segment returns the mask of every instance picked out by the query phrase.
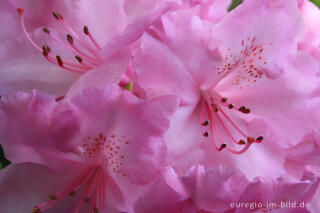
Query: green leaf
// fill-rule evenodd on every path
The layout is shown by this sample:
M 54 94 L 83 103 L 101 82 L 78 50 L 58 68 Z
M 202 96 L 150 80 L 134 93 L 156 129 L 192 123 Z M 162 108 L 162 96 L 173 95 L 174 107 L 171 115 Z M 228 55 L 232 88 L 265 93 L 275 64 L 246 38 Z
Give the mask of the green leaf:
M 312 2 L 320 8 L 320 0 L 309 0 Z
M 234 9 L 238 6 L 244 1 L 242 0 L 232 0 L 232 2 L 228 9 L 229 12 Z
M 133 81 L 131 80 L 129 84 L 125 86 L 125 89 L 132 92 L 133 88 Z

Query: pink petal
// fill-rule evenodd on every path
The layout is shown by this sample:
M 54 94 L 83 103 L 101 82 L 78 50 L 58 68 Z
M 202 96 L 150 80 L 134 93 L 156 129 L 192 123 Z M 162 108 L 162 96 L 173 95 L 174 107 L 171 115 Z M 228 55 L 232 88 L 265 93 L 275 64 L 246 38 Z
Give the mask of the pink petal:
M 148 101 L 144 102 L 133 96 L 130 92 L 122 91 L 116 86 L 113 86 L 101 91 L 93 89 L 85 90 L 83 94 L 71 100 L 72 107 L 76 109 L 79 114 L 83 128 L 81 130 L 81 135 L 99 135 L 100 130 L 105 136 L 111 136 L 115 138 L 119 138 L 122 142 L 117 142 L 123 156 L 123 167 L 119 170 L 120 174 L 124 174 L 129 177 L 132 182 L 137 183 L 144 183 L 149 182 L 157 176 L 161 170 L 164 164 L 164 160 L 166 153 L 166 148 L 163 139 L 163 135 L 169 127 L 169 122 L 168 117 L 179 104 L 178 99 L 171 97 L 164 97 L 156 101 Z M 88 126 L 88 124 L 92 124 L 95 128 Z
M 242 75 L 254 80 L 248 73 L 250 69 L 246 70 L 237 67 L 245 65 L 241 64 L 246 61 L 248 67 L 250 64 L 260 69 L 264 68 L 264 72 L 267 76 L 272 77 L 279 75 L 283 61 L 287 56 L 296 50 L 296 45 L 295 38 L 300 34 L 303 29 L 302 20 L 298 10 L 296 1 L 285 2 L 281 1 L 273 2 L 266 0 L 261 1 L 247 0 L 236 9 L 230 12 L 219 24 L 213 33 L 213 40 L 219 43 L 220 49 L 224 56 L 230 58 L 225 62 L 234 65 L 239 58 L 239 66 L 232 67 L 233 73 Z M 247 82 L 241 82 L 244 86 Z
M 137 73 L 137 80 L 140 87 L 144 88 L 149 96 L 168 94 L 173 94 L 181 96 L 184 102 L 188 103 L 196 102 L 199 97 L 199 87 L 209 86 L 206 84 L 211 81 L 217 81 L 217 76 L 212 71 L 212 67 L 221 61 L 218 53 L 208 45 L 211 35 L 210 28 L 212 28 L 212 24 L 201 20 L 197 17 L 192 15 L 190 11 L 179 10 L 166 15 L 161 19 L 161 23 L 155 23 L 153 32 L 144 35 L 141 42 L 141 52 L 135 57 L 134 66 Z
M 131 23 L 127 25 L 123 32 L 117 35 L 104 46 L 102 50 L 102 55 L 103 53 L 104 58 L 108 58 L 116 52 L 129 45 L 133 43 L 140 38 L 146 29 L 150 27 L 151 24 L 164 14 L 171 10 L 173 10 L 178 6 L 176 3 L 172 2 L 164 2 L 152 10 L 148 13 L 137 17 Z
M 0 188 L 1 198 L 0 200 L 1 210 L 7 213 L 26 212 L 32 212 L 32 209 L 37 205 L 47 200 L 49 196 L 62 188 L 74 179 L 76 174 L 82 171 L 81 169 L 74 167 L 64 170 L 63 175 L 62 175 L 45 166 L 31 163 L 24 163 L 20 164 L 14 164 L 1 171 L 0 176 Z M 71 212 L 74 208 L 81 197 L 79 192 L 78 196 L 63 201 L 46 212 Z
M 86 88 L 94 87 L 95 88 L 102 88 L 109 84 L 115 83 L 119 83 L 122 78 L 123 74 L 124 74 L 129 63 L 130 57 L 131 59 L 131 54 L 128 48 L 124 48 L 107 59 L 100 65 L 96 68 L 88 72 L 80 77 L 69 89 L 65 97 L 67 98 L 72 97 L 80 93 Z
M 282 202 L 290 203 L 296 202 L 296 205 L 303 205 L 302 203 L 310 202 L 319 186 L 319 176 L 314 175 L 302 180 L 297 180 L 289 176 L 282 176 L 275 180 L 268 178 L 258 177 L 253 180 L 248 186 L 242 196 L 237 202 L 241 204 L 242 203 L 260 203 L 264 204 L 269 203 L 276 203 L 280 206 Z M 245 208 L 239 208 L 235 210 L 237 213 L 249 211 Z M 299 209 L 299 207 L 296 207 L 297 212 L 308 212 L 303 208 Z M 291 209 L 287 207 L 283 207 L 283 212 L 290 212 Z M 274 210 L 278 208 L 273 207 L 268 209 Z M 254 207 L 255 210 L 259 207 Z
M 2 142 L 8 158 L 14 163 L 27 162 L 34 162 L 44 164 L 54 168 L 64 168 L 72 163 L 73 157 L 63 152 L 64 147 L 63 143 L 71 139 L 78 130 L 78 125 L 76 119 L 70 109 L 58 108 L 53 96 L 42 94 L 34 91 L 32 95 L 20 92 L 16 93 L 11 93 L 3 97 L 2 97 L 0 105 L 1 112 L 3 119 L 1 119 L 1 134 Z M 25 128 L 31 126 L 33 128 Z
M 188 193 L 183 185 L 183 184 L 177 175 L 172 168 L 167 168 L 162 174 L 159 178 L 145 194 L 141 196 L 135 205 L 135 213 L 147 213 L 151 212 L 158 213 L 168 212 L 169 213 L 173 213 L 181 211 L 185 213 L 189 212 L 191 213 L 192 208 L 188 208 L 183 202 L 184 200 L 188 199 Z
M 183 178 L 184 183 L 187 184 L 189 189 L 193 189 L 193 198 L 197 204 L 200 209 L 206 210 L 212 212 L 224 212 L 230 210 L 230 203 L 235 201 L 239 199 L 241 195 L 247 187 L 248 182 L 244 175 L 234 169 L 230 169 L 222 166 L 212 169 L 205 171 L 203 167 L 198 166 L 196 167 L 192 167 L 188 172 Z

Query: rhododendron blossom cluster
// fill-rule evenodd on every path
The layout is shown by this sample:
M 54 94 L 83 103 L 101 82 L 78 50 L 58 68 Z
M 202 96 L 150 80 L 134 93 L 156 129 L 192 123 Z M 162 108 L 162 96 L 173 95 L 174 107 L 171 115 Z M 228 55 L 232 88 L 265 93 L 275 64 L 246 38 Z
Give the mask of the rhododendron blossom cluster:
M 230 11 L 231 0 L 86 0 L 66 1 L 48 0 L 0 0 L 0 143 L 6 157 L 12 164 L 0 170 L 0 213 L 36 213 L 60 212 L 65 213 L 234 213 L 261 212 L 320 213 L 320 59 L 319 7 L 307 0 L 246 0 Z

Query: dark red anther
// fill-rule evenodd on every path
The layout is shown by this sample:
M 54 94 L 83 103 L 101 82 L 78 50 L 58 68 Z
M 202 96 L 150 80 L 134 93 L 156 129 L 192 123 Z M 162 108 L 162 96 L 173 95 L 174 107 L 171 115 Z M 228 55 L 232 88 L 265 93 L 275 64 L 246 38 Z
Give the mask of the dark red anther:
M 223 102 L 223 103 L 227 102 L 227 98 L 223 97 L 222 99 L 221 97 L 221 102 Z
M 20 14 L 23 14 L 25 10 L 24 8 L 17 8 L 17 12 Z
M 89 31 L 88 26 L 84 26 L 83 30 L 86 35 L 89 35 Z
M 73 197 L 76 193 L 77 192 L 73 191 L 69 193 L 69 196 Z
M 229 109 L 233 109 L 234 108 L 234 104 L 229 104 L 228 107 Z
M 90 198 L 86 197 L 85 200 L 85 202 L 89 202 L 90 200 Z
M 57 55 L 56 58 L 59 66 L 62 67 L 63 67 L 63 62 L 60 56 Z
M 204 138 L 205 137 L 208 137 L 210 135 L 208 134 L 210 133 L 207 132 L 203 133 Z
M 41 213 L 40 209 L 38 207 L 34 207 L 32 210 L 32 213 Z
M 223 143 L 225 144 L 221 144 L 219 150 L 220 151 L 226 148 L 227 146 L 227 144 Z
M 246 141 L 241 139 L 240 141 L 239 139 L 239 144 L 241 145 L 245 145 L 246 143 Z
M 58 96 L 60 97 L 56 97 L 55 100 L 57 102 L 58 102 L 64 99 L 65 96 Z
M 69 34 L 66 35 L 66 36 L 69 43 L 73 44 L 73 37 Z
M 49 195 L 49 198 L 52 200 L 57 200 L 59 198 L 55 195 Z
M 241 106 L 239 109 L 239 111 L 245 114 L 248 114 L 252 111 L 247 107 L 245 106 Z
M 42 29 L 42 31 L 49 34 L 51 32 L 49 30 L 45 25 Z
M 43 47 L 43 52 L 42 50 L 43 56 L 47 57 L 49 53 L 46 48 Z
M 247 142 L 250 143 L 251 143 L 255 142 L 255 138 L 250 136 L 247 138 Z
M 49 53 L 51 50 L 49 46 L 45 44 L 45 45 L 42 46 L 42 50 L 44 50 L 42 52 L 45 57 L 47 57 Z
M 96 207 L 93 208 L 94 213 L 99 213 L 99 209 Z
M 78 61 L 78 62 L 82 63 L 83 60 L 80 56 L 76 55 L 75 57 Z
M 58 20 L 62 20 L 63 18 L 63 16 L 58 12 L 54 11 L 53 13 L 52 11 L 52 14 L 54 17 L 55 18 Z
M 215 112 L 219 112 L 219 107 L 215 104 L 213 103 L 211 104 Z
M 264 139 L 263 135 L 261 135 L 257 137 L 256 140 L 256 141 L 261 142 L 262 142 L 263 138 Z
M 210 125 L 210 121 L 208 120 L 207 120 L 203 122 L 202 125 L 202 126 L 206 126 Z

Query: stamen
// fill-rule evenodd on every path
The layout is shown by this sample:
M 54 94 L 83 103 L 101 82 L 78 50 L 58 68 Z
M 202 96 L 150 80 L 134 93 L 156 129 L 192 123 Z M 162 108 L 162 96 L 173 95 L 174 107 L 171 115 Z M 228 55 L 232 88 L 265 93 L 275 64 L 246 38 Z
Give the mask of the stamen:
M 23 8 L 17 8 L 17 10 L 20 16 L 20 23 L 24 34 L 28 41 L 37 49 L 42 52 L 42 49 L 32 40 L 27 32 L 24 21 L 24 13 L 25 9 Z
M 239 109 L 239 111 L 245 114 L 248 114 L 252 111 L 247 107 L 245 106 L 241 106 Z
M 251 144 L 255 143 L 259 143 L 263 140 L 263 136 L 261 135 L 256 138 L 251 136 L 247 136 L 229 117 L 219 104 L 215 102 L 213 97 L 209 96 L 206 97 L 206 94 L 202 94 L 203 98 L 201 101 L 202 103 L 200 117 L 201 124 L 202 128 L 208 126 L 210 129 L 211 139 L 217 151 L 221 151 L 225 149 L 234 154 L 241 154 L 247 151 L 251 145 Z M 225 121 L 221 118 L 220 113 L 242 137 L 246 138 L 244 139 L 236 140 L 234 136 L 229 129 L 225 123 Z M 241 150 L 235 150 L 228 146 L 227 147 L 227 143 L 224 143 L 224 139 L 223 135 L 232 140 L 234 143 L 242 146 L 245 145 Z M 221 102 L 224 103 L 221 105 L 227 107 L 230 109 L 234 108 L 234 104 L 227 104 L 228 99 L 224 97 L 220 97 Z M 245 106 L 241 106 L 238 110 L 243 113 L 247 114 L 251 112 L 249 108 Z M 204 108 L 207 108 L 207 114 L 209 119 L 204 121 Z M 215 135 L 221 143 L 222 142 L 218 148 L 215 142 Z M 206 130 L 203 135 L 208 138 L 209 134 Z M 213 134 L 216 133 L 216 135 Z
M 49 34 L 51 32 L 49 30 L 45 25 L 42 29 L 42 31 Z
M 49 54 L 51 50 L 49 46 L 45 44 L 45 45 L 42 46 L 42 50 L 44 51 L 42 51 L 44 56 L 47 57 L 48 57 Z
M 219 151 L 221 151 L 227 147 L 227 144 L 224 143 L 223 145 L 222 143 L 219 149 Z
M 237 144 L 240 144 L 232 135 L 227 127 L 223 121 L 218 113 L 215 113 L 215 115 L 219 122 L 222 126 L 224 130 L 232 141 Z
M 69 23 L 65 21 L 61 15 L 62 18 L 56 19 L 59 20 L 62 24 L 62 26 L 72 35 L 77 39 L 79 39 L 79 36 L 78 35 L 72 28 L 69 24 Z M 80 40 L 78 40 L 79 44 L 89 51 L 91 54 L 95 56 L 97 61 L 99 61 L 98 65 L 99 64 L 103 62 L 102 61 L 99 55 L 92 49 L 87 45 Z
M 208 120 L 207 120 L 203 122 L 202 125 L 202 126 L 206 126 L 210 125 L 210 121 Z
M 51 195 L 48 197 L 52 200 L 57 200 L 57 195 Z
M 73 197 L 76 193 L 77 192 L 73 191 L 69 193 L 69 196 Z
M 219 112 L 219 108 L 218 105 L 217 105 L 213 103 L 212 102 L 212 106 L 215 112 Z
M 23 8 L 17 8 L 18 13 L 21 15 L 24 13 L 25 9 Z
M 72 48 L 84 58 L 92 63 L 96 65 L 100 65 L 99 64 L 103 62 L 98 59 L 92 57 L 82 51 L 74 45 L 73 37 L 71 35 L 67 34 L 67 39 Z
M 263 138 L 264 139 L 263 135 L 261 135 L 257 137 L 255 142 L 258 143 L 262 142 Z
M 32 210 L 32 213 L 41 213 L 40 209 L 38 207 L 34 207 Z
M 97 169 L 95 168 L 96 169 L 91 169 L 87 170 L 74 180 L 72 183 L 61 190 L 49 196 L 50 200 L 38 205 L 33 208 L 33 212 L 38 213 L 40 213 L 45 210 L 50 208 L 54 205 L 59 201 L 63 199 L 64 197 L 68 195 L 68 194 L 73 196 L 77 190 L 81 187 L 96 173 Z
M 253 137 L 247 137 L 247 141 L 248 143 L 252 143 L 255 142 L 255 138 Z
M 80 56 L 76 55 L 75 58 L 79 61 L 77 62 L 82 63 L 83 60 Z
M 228 99 L 224 97 L 222 99 L 221 97 L 221 102 L 225 103 L 225 101 L 226 103 Z
M 98 50 L 101 50 L 101 48 L 94 38 L 93 37 L 91 33 L 90 34 L 89 30 L 87 26 L 84 26 L 84 33 L 89 36 L 89 37 L 91 41 Z
M 246 141 L 245 141 L 241 139 L 240 141 L 239 139 L 239 144 L 241 145 L 245 145 L 246 143 Z
M 231 149 L 227 147 L 227 150 L 232 153 L 235 154 L 242 154 L 246 152 L 248 150 L 252 143 L 247 143 L 245 147 L 242 149 L 238 151 Z
M 89 35 L 89 30 L 87 26 L 84 26 L 84 33 L 87 35 Z
M 59 66 L 62 67 L 63 67 L 63 62 L 60 56 L 57 55 L 56 58 Z
M 92 176 L 90 183 L 89 181 L 89 185 L 88 185 L 86 190 L 83 195 L 80 202 L 77 206 L 75 210 L 72 212 L 77 213 L 80 211 L 80 210 L 85 200 L 88 196 L 90 193 L 92 189 L 93 185 L 95 182 L 98 176 L 100 176 L 101 171 L 98 169 L 97 173 L 93 178 Z
M 93 208 L 94 213 L 99 213 L 99 209 L 96 207 Z
M 69 43 L 73 44 L 73 39 L 71 35 L 69 34 L 66 35 L 66 36 Z
M 58 20 L 63 20 L 63 16 L 58 12 L 54 11 L 53 13 L 52 11 L 52 14 L 54 17 L 55 18 Z
M 41 49 L 31 38 L 27 32 L 24 21 L 24 15 L 23 17 L 24 11 L 24 9 L 20 8 L 17 9 L 17 10 L 20 16 L 20 23 L 24 34 L 27 39 L 37 50 L 41 52 L 48 61 L 55 65 L 58 65 L 55 60 L 55 57 L 51 56 L 50 54 L 51 50 L 49 46 L 47 45 L 43 45 Z M 63 68 L 66 70 L 82 74 L 86 72 L 84 71 L 78 70 L 70 68 L 64 66 Z M 82 69 L 84 69 L 88 70 L 88 68 L 86 67 L 79 67 L 79 65 L 75 65 L 69 62 L 65 62 L 65 64 Z M 50 35 L 52 34 L 50 33 L 49 33 Z

